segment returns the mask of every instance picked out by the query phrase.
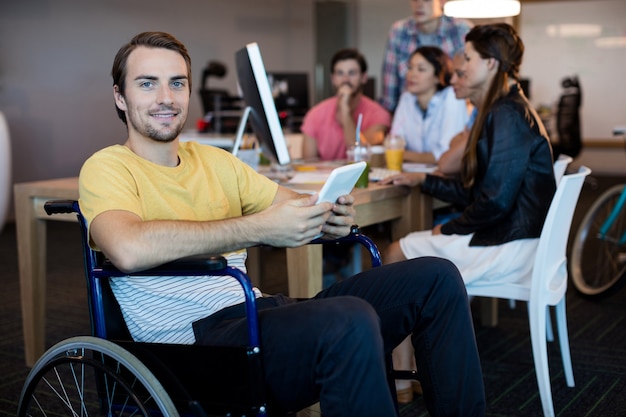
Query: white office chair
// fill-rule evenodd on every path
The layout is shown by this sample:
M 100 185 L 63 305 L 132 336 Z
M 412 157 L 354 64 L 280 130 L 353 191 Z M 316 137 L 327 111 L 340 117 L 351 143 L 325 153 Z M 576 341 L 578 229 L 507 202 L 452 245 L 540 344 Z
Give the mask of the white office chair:
M 566 170 L 568 165 L 573 161 L 573 158 L 567 155 L 561 154 L 554 163 L 553 169 L 557 187 Z
M 468 295 L 475 296 L 513 299 L 528 302 L 530 333 L 538 385 L 544 416 L 554 416 L 547 355 L 546 328 L 548 306 L 556 306 L 557 328 L 567 386 L 574 387 L 574 381 L 570 353 L 566 319 L 565 296 L 568 282 L 566 248 L 573 215 L 585 177 L 592 171 L 582 166 L 577 173 L 563 176 L 552 201 L 541 233 L 532 271 L 530 276 L 516 277 L 515 283 L 500 283 L 491 285 L 480 281 L 466 286 Z
M 554 163 L 553 169 L 555 180 L 557 187 L 565 172 L 568 166 L 573 160 L 573 158 L 567 155 L 561 154 Z M 552 328 L 549 319 L 547 322 L 547 333 L 548 341 L 553 341 L 553 337 Z M 511 309 L 515 308 L 515 300 L 509 300 L 509 305 Z
M 10 137 L 7 122 L 2 112 L 0 112 L 0 232 L 3 229 L 8 213 L 11 194 L 11 154 Z

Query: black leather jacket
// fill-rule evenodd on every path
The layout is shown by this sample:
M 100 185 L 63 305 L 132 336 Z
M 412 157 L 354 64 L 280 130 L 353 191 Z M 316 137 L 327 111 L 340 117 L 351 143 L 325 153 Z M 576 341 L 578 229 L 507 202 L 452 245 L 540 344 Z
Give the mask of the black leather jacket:
M 469 246 L 487 246 L 496 245 L 519 239 L 539 237 L 556 187 L 553 171 L 552 153 L 546 131 L 538 116 L 520 91 L 519 86 L 514 86 L 508 95 L 498 100 L 486 118 L 477 146 L 477 171 L 474 185 L 468 189 L 458 180 L 428 175 L 421 190 L 442 200 L 465 207 L 461 216 L 444 224 L 441 230 L 443 234 L 474 234 Z

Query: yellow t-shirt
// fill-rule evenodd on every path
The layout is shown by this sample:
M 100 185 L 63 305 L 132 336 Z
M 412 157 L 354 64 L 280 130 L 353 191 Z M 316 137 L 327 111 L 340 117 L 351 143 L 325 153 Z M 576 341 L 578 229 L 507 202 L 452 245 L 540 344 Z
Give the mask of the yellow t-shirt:
M 179 166 L 165 167 L 143 159 L 124 146 L 116 145 L 100 150 L 87 160 L 81 169 L 79 181 L 80 208 L 89 225 L 97 215 L 109 210 L 125 210 L 136 214 L 144 220 L 174 220 L 205 221 L 227 219 L 261 211 L 270 206 L 277 192 L 278 184 L 259 174 L 231 154 L 223 150 L 193 142 L 179 144 Z M 196 279 L 173 277 L 132 277 L 112 280 L 111 285 L 133 338 L 139 341 L 173 343 L 193 343 L 195 339 L 191 326 L 192 322 L 231 305 L 243 302 L 243 290 L 233 278 L 209 276 Z M 225 255 L 230 265 L 245 270 L 245 249 Z
M 201 145 L 195 142 L 182 142 L 179 147 L 180 164 L 175 167 L 165 167 L 146 160 L 138 156 L 125 146 L 115 145 L 97 152 L 85 162 L 80 173 L 79 188 L 81 212 L 89 224 L 100 213 L 110 210 L 125 210 L 136 214 L 145 221 L 170 219 L 196 221 L 220 220 L 258 212 L 270 206 L 276 194 L 278 185 L 266 177 L 259 174 L 237 158 L 222 149 Z

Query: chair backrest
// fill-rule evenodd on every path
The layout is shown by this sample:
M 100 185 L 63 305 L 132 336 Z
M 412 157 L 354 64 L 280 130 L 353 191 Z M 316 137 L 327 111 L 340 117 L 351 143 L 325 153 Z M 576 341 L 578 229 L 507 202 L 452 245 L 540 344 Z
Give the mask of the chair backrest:
M 530 299 L 531 304 L 537 302 L 546 305 L 554 305 L 561 300 L 567 288 L 567 269 L 566 252 L 568 239 L 573 216 L 585 177 L 592 171 L 588 168 L 583 166 L 575 173 L 563 176 L 557 188 L 544 223 L 538 246 L 533 269 Z
M 566 170 L 568 165 L 573 161 L 573 158 L 564 154 L 560 154 L 554 164 L 553 169 L 557 187 Z
M 120 277 L 129 275 L 120 271 L 104 257 L 102 253 L 93 250 L 89 245 L 88 229 L 86 219 L 82 216 L 78 201 L 68 200 L 47 201 L 43 207 L 48 214 L 63 213 L 76 213 L 81 230 L 84 266 L 87 281 L 88 299 L 92 330 L 93 335 L 107 339 L 120 340 L 132 340 L 123 318 L 122 313 L 109 285 L 109 278 Z M 255 297 L 251 284 L 247 276 L 238 269 L 228 266 L 224 257 L 191 257 L 171 262 L 136 274 L 144 276 L 201 276 L 213 273 L 217 275 L 229 275 L 236 279 L 242 286 L 246 301 L 246 306 L 250 344 L 257 347 L 260 343 L 258 330 Z M 372 267 L 376 267 L 382 264 L 381 254 L 372 239 L 360 233 L 359 227 L 353 224 L 349 235 L 334 240 L 316 239 L 310 243 L 317 244 L 331 244 L 358 243 L 366 249 L 370 255 Z

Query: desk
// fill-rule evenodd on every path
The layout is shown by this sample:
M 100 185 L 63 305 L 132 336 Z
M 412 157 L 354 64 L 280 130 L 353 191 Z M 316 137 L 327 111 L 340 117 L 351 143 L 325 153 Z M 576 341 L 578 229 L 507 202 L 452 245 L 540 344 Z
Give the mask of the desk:
M 27 366 L 32 366 L 45 350 L 46 238 L 46 220 L 77 221 L 74 214 L 48 216 L 43 209 L 44 203 L 49 200 L 58 199 L 78 199 L 78 178 L 64 178 L 60 179 L 15 184 L 14 189 L 16 213 L 16 224 L 25 353 Z M 410 231 L 417 230 L 430 226 L 432 222 L 432 203 L 430 197 L 422 195 L 418 189 L 410 189 L 398 186 L 381 186 L 373 184 L 366 189 L 355 189 L 353 193 L 357 212 L 356 221 L 361 227 L 391 220 L 392 224 L 392 238 L 397 239 Z M 322 250 L 320 245 L 309 245 L 299 248 L 287 249 L 287 258 L 289 294 L 294 297 L 308 297 L 320 291 L 322 286 Z M 312 189 L 316 189 L 320 186 L 311 185 Z
M 391 239 L 396 240 L 412 231 L 421 230 L 431 227 L 432 223 L 432 199 L 420 192 L 418 188 L 409 188 L 398 186 L 383 186 L 372 184 L 366 189 L 354 189 L 352 194 L 355 198 L 356 217 L 354 222 L 362 227 L 380 223 L 391 220 Z M 287 250 L 287 263 L 289 296 L 307 298 L 316 295 L 322 288 L 322 245 L 306 245 L 298 248 L 291 248 Z M 297 189 L 305 189 L 304 185 L 298 184 Z
M 48 216 L 43 209 L 44 202 L 51 199 L 78 199 L 78 178 L 67 178 L 54 180 L 15 184 L 14 191 L 19 274 L 26 362 L 27 366 L 32 366 L 37 359 L 43 354 L 45 345 L 45 331 L 46 259 L 46 221 L 52 219 L 57 220 L 76 221 L 76 215 L 63 215 Z

